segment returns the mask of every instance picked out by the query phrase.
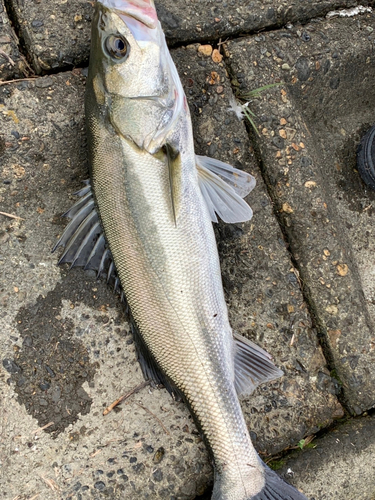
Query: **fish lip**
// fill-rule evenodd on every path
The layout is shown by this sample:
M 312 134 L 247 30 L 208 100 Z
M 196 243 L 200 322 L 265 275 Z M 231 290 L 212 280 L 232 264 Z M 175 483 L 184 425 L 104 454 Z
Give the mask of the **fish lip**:
M 133 19 L 141 23 L 146 27 L 150 29 L 156 29 L 159 23 L 158 21 L 157 14 L 153 0 L 98 0 L 98 3 L 109 9 L 115 10 L 118 15 Z

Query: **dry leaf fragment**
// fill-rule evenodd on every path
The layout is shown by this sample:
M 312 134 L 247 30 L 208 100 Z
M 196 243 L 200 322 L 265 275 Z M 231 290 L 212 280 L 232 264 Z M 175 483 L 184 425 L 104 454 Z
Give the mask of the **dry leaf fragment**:
M 223 57 L 217 49 L 214 49 L 212 54 L 212 58 L 213 62 L 218 63 L 220 63 L 222 61 Z
M 314 187 L 316 187 L 316 185 L 317 185 L 315 181 L 306 181 L 304 185 L 306 187 L 310 189 Z
M 336 348 L 337 342 L 337 341 L 341 335 L 341 330 L 328 330 L 328 334 L 330 341 L 331 344 L 333 348 Z
M 330 314 L 333 315 L 337 315 L 338 311 L 338 310 L 337 306 L 333 305 L 328 305 L 330 306 L 327 306 L 325 310 Z

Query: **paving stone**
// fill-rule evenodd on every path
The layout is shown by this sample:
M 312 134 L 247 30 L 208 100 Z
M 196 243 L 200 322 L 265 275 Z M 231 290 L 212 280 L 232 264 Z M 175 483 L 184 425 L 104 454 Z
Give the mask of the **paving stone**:
M 9 5 L 14 18 L 17 22 L 16 27 L 29 59 L 36 73 L 39 74 L 43 71 L 47 72 L 59 68 L 78 66 L 88 59 L 90 48 L 91 18 L 94 3 L 86 0 L 75 0 L 71 1 L 51 0 L 38 1 L 10 0 Z
M 258 31 L 268 27 L 281 26 L 288 22 L 304 21 L 311 18 L 324 15 L 332 9 L 357 5 L 366 5 L 369 1 L 343 0 L 314 0 L 307 2 L 296 0 L 233 0 L 229 2 L 213 2 L 209 0 L 186 2 L 182 0 L 158 0 L 156 4 L 161 22 L 171 44 L 178 44 L 196 41 L 215 40 L 248 32 Z M 89 54 L 90 25 L 93 2 L 88 0 L 73 0 L 69 2 L 58 0 L 41 0 L 32 2 L 23 0 L 8 0 L 14 16 L 18 21 L 17 25 L 20 35 L 36 73 L 58 68 L 64 68 L 86 64 Z
M 351 499 L 362 500 L 371 500 L 375 498 L 375 487 L 374 483 L 375 469 L 374 463 L 375 449 L 375 415 L 350 421 L 338 427 L 323 437 L 312 442 L 308 449 L 294 453 L 291 457 L 278 462 L 278 467 L 283 466 L 279 469 L 279 473 L 298 488 L 302 490 L 308 497 L 317 500 L 347 500 Z
M 282 30 L 230 42 L 227 51 L 232 80 L 240 95 L 275 81 L 286 85 L 267 90 L 249 105 L 258 118 L 259 137 L 254 137 L 270 192 L 292 252 L 320 335 L 333 372 L 341 384 L 346 404 L 355 415 L 375 406 L 374 282 L 373 243 L 370 238 L 374 232 L 374 194 L 360 181 L 355 169 L 356 148 L 361 135 L 374 121 L 375 100 L 373 91 L 374 67 L 375 18 L 373 13 L 346 19 L 333 18 L 286 30 Z
M 0 293 L 0 351 L 5 361 L 0 370 L 1 410 L 2 426 L 8 438 L 0 443 L 5 448 L 0 452 L 6 472 L 0 480 L 1 488 L 10 497 L 39 494 L 42 500 L 52 498 L 48 481 L 53 480 L 61 498 L 151 498 L 165 498 L 169 495 L 188 500 L 203 492 L 212 477 L 207 452 L 184 405 L 173 401 L 164 389 L 152 390 L 145 388 L 118 411 L 102 417 L 103 408 L 143 380 L 121 304 L 104 283 L 78 269 L 69 273 L 56 267 L 57 256 L 50 254 L 50 249 L 66 223 L 58 216 L 72 204 L 69 194 L 78 189 L 87 175 L 83 109 L 84 80 L 81 71 L 77 70 L 0 87 L 5 112 L 1 116 L 4 133 L 0 148 L 2 164 L 0 191 L 2 211 L 22 219 L 1 216 Z M 344 415 L 335 395 L 337 386 L 328 371 L 305 305 L 296 275 L 259 172 L 256 167 L 244 126 L 228 108 L 231 91 L 224 64 L 215 64 L 212 59 L 199 53 L 197 45 L 173 51 L 191 106 L 199 153 L 209 153 L 252 171 L 258 179 L 258 186 L 249 199 L 255 213 L 253 221 L 243 225 L 219 225 L 217 229 L 225 289 L 233 327 L 268 350 L 285 372 L 283 379 L 258 389 L 254 395 L 242 403 L 256 447 L 264 454 L 277 452 Z
M 0 0 L 0 80 L 7 80 L 13 78 L 18 78 L 22 77 L 26 69 L 26 65 L 19 53 L 17 38 L 12 28 L 6 12 L 3 0 Z

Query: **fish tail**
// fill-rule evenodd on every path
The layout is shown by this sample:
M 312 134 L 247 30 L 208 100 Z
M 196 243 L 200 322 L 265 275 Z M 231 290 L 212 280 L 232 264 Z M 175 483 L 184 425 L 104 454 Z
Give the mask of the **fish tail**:
M 258 481 L 249 480 L 249 484 L 244 486 L 241 484 L 230 483 L 226 477 L 215 473 L 215 481 L 212 500 L 308 500 L 307 497 L 300 492 L 294 487 L 284 481 L 272 470 L 263 463 L 264 471 L 264 484 L 261 490 L 259 491 Z M 254 494 L 250 493 L 255 490 Z M 245 488 L 247 492 L 245 494 Z
M 277 475 L 274 471 L 264 464 L 265 480 L 265 485 L 261 491 L 256 495 L 252 497 L 246 498 L 246 500 L 308 500 L 306 496 L 300 492 L 294 487 L 286 482 Z

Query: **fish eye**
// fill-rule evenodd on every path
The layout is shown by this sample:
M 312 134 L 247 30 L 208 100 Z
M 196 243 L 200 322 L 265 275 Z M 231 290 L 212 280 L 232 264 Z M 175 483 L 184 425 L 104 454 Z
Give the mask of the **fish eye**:
M 130 48 L 128 43 L 126 39 L 119 35 L 109 35 L 105 41 L 105 48 L 108 54 L 114 59 L 119 60 L 125 58 L 128 54 Z

